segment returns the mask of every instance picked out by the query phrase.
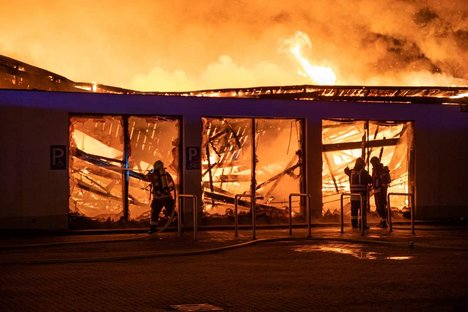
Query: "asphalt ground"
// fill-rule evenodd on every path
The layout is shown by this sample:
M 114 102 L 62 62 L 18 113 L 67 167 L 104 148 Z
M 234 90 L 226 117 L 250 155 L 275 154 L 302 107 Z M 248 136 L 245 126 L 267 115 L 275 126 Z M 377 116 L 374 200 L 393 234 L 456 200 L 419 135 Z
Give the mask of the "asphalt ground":
M 468 311 L 468 227 L 440 226 L 417 226 L 415 235 L 405 226 L 395 227 L 393 232 L 371 227 L 364 237 L 347 227 L 343 234 L 338 227 L 313 227 L 309 238 L 307 229 L 294 229 L 291 237 L 287 229 L 257 229 L 254 241 L 251 229 L 242 229 L 236 238 L 233 230 L 207 230 L 198 232 L 195 241 L 192 232 L 186 231 L 179 239 L 176 232 L 166 232 L 150 235 L 138 232 L 112 234 L 104 232 L 100 234 L 74 233 L 67 235 L 27 235 L 3 236 L 0 240 L 0 306 L 2 311 L 211 311 L 218 309 L 224 311 L 396 311 Z

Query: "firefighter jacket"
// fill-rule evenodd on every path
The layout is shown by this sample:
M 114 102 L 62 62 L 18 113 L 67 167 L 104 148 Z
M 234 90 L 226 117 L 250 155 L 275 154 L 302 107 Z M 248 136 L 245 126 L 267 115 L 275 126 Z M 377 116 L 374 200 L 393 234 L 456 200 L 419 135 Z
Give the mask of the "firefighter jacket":
M 171 197 L 171 193 L 172 189 L 168 182 L 168 173 L 163 169 L 158 170 L 152 170 L 146 175 L 146 179 L 151 183 L 151 194 L 154 200 L 161 199 Z
M 383 190 L 387 189 L 391 181 L 390 175 L 388 167 L 384 167 L 381 163 L 380 165 L 374 168 L 372 174 L 372 185 L 374 193 L 379 193 Z
M 361 169 L 353 169 L 345 168 L 345 172 L 349 177 L 350 185 L 350 189 L 351 193 L 360 193 L 364 200 L 367 195 L 369 185 L 373 182 L 372 178 L 369 174 L 368 171 L 363 168 Z M 359 196 L 351 196 L 351 201 L 358 201 L 360 200 Z

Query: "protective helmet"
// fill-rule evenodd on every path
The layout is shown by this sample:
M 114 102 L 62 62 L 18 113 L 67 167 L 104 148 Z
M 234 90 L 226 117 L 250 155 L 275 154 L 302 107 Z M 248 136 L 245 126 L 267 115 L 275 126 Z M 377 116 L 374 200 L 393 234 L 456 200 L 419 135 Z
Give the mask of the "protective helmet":
M 355 166 L 358 167 L 365 167 L 365 163 L 363 159 L 363 158 L 360 157 L 356 159 Z
M 375 165 L 379 163 L 380 163 L 380 161 L 378 157 L 375 156 L 370 159 L 371 164 Z
M 157 170 L 164 169 L 164 165 L 162 161 L 159 160 L 155 162 L 154 165 L 153 164 L 155 170 Z

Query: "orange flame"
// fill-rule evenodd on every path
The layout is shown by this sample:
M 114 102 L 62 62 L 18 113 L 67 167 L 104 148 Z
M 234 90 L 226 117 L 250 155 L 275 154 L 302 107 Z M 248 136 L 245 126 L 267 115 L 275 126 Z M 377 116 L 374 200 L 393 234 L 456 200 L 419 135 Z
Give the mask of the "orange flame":
M 307 34 L 300 31 L 297 31 L 294 36 L 290 38 L 285 41 L 286 45 L 288 46 L 290 51 L 299 63 L 307 76 L 314 82 L 318 84 L 331 85 L 335 84 L 336 80 L 336 75 L 332 68 L 323 66 L 312 65 L 307 58 L 302 55 L 302 51 L 304 47 L 311 48 L 312 44 L 310 39 Z

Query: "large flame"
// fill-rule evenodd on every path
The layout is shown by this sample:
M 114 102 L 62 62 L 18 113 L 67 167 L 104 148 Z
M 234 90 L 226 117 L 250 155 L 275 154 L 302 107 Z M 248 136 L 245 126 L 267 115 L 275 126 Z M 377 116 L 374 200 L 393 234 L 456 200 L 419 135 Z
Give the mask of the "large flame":
M 307 76 L 314 82 L 318 84 L 327 85 L 331 85 L 335 84 L 336 80 L 336 75 L 332 68 L 323 66 L 312 65 L 306 57 L 302 55 L 302 51 L 304 47 L 310 49 L 312 45 L 309 36 L 303 32 L 297 31 L 294 36 L 286 40 L 286 43 L 290 51 L 294 56 L 301 66 Z

